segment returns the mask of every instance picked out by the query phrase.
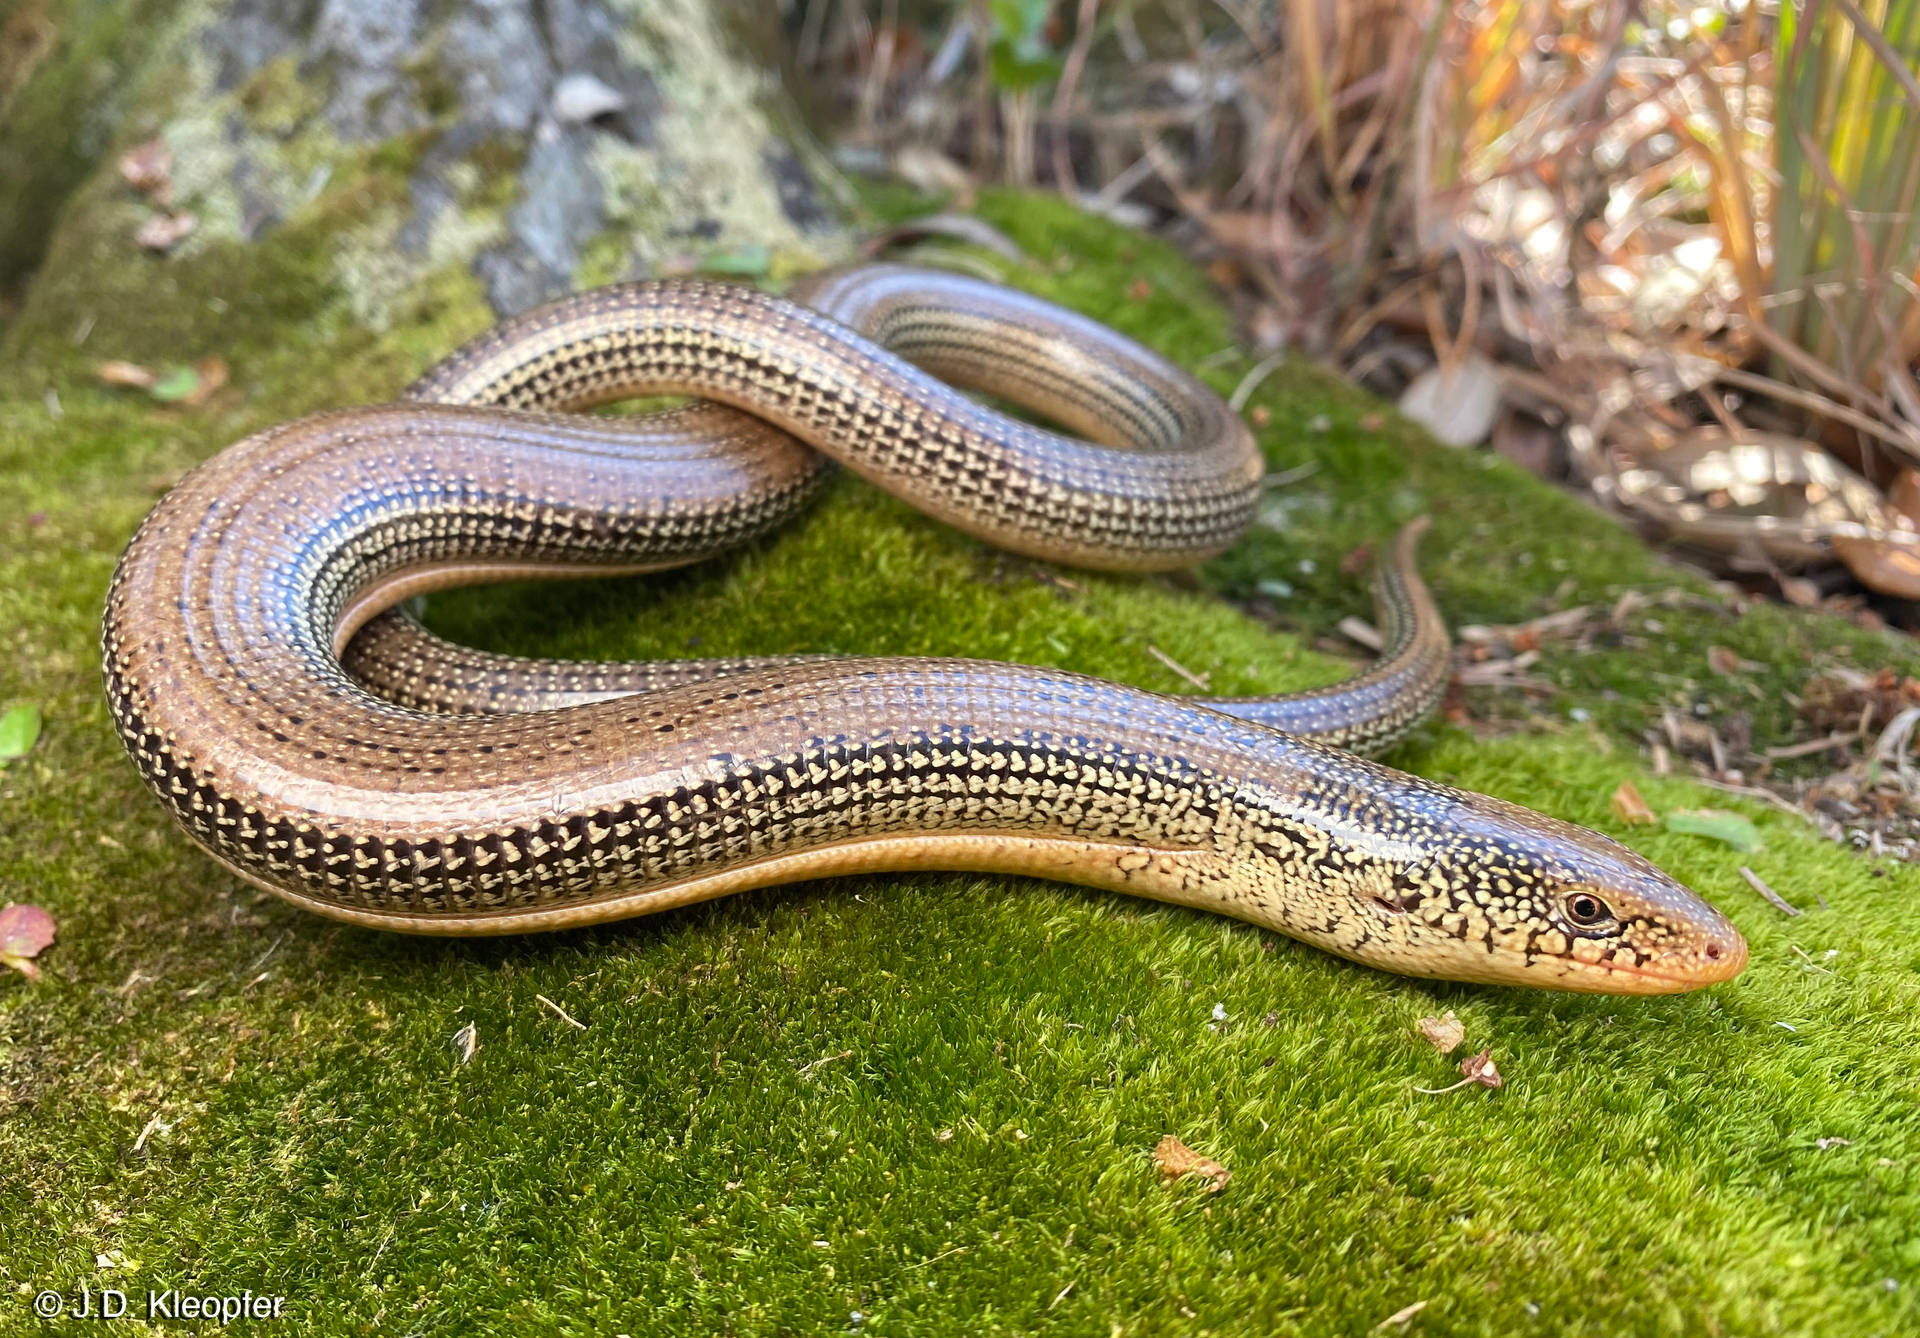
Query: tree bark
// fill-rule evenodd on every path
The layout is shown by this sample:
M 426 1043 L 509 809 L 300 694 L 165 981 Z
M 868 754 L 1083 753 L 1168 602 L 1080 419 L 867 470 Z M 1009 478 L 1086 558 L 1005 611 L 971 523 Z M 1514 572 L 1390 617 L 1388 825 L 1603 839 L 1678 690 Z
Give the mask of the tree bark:
M 777 32 L 773 0 L 426 0 L 122 0 L 114 5 L 18 0 L 0 27 L 0 278 L 5 353 L 30 359 L 85 325 L 91 345 L 116 357 L 178 358 L 214 334 L 200 307 L 245 305 L 308 321 L 337 315 L 370 330 L 387 330 L 420 316 L 419 293 L 453 270 L 468 275 L 495 316 L 508 314 L 580 285 L 689 267 L 717 256 L 735 270 L 801 268 L 843 252 L 844 189 L 809 138 L 755 34 Z M 157 141 L 168 151 L 170 182 L 142 191 L 122 180 L 114 160 L 132 144 Z M 192 229 L 166 248 L 140 245 L 141 227 L 159 216 Z M 259 292 L 201 291 L 218 278 L 227 288 L 279 288 L 277 306 Z

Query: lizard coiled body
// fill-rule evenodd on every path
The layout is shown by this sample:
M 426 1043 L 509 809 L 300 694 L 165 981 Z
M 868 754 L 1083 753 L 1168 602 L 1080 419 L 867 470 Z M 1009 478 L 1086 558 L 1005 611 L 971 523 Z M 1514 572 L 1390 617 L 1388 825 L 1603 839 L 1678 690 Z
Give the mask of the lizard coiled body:
M 1594 832 L 1363 761 L 1430 711 L 1447 681 L 1446 631 L 1413 566 L 1413 528 L 1390 549 L 1378 588 L 1390 644 L 1379 666 L 1344 685 L 1281 698 L 1172 698 L 1052 669 L 964 660 L 813 658 L 639 666 L 545 664 L 460 650 L 385 610 L 421 591 L 506 577 L 650 571 L 698 560 L 778 526 L 814 493 L 826 456 L 984 540 L 1040 558 L 1132 571 L 1183 566 L 1226 548 L 1252 516 L 1262 464 L 1245 428 L 1208 389 L 1138 345 L 1062 309 L 970 278 L 875 265 L 813 280 L 801 304 L 699 280 L 637 283 L 581 294 L 501 325 L 431 371 L 399 403 L 319 415 L 258 433 L 197 468 L 156 507 L 124 555 L 109 594 L 103 644 L 111 714 L 143 778 L 197 841 L 238 874 L 314 911 L 362 924 L 431 934 L 493 934 L 595 923 L 750 888 L 843 872 L 937 868 L 1029 873 L 1222 911 L 1405 974 L 1623 992 L 1684 990 L 1738 972 L 1746 947 L 1726 920 L 1644 860 Z M 636 394 L 686 394 L 707 402 L 651 419 L 562 413 Z M 947 381 L 1006 395 L 1086 439 L 1045 431 L 982 406 Z

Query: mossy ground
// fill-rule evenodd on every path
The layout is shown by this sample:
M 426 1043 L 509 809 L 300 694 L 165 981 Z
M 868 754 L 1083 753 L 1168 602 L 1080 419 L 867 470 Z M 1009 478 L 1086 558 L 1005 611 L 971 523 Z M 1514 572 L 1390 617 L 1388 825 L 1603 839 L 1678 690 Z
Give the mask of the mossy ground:
M 1791 722 L 1779 700 L 1821 657 L 1914 664 L 1895 640 L 1789 610 L 1670 610 L 1650 648 L 1547 659 L 1565 728 L 1486 739 L 1432 726 L 1391 761 L 1613 832 L 1722 904 L 1753 942 L 1745 976 L 1699 995 L 1639 1002 L 1426 984 L 1372 972 L 1232 921 L 1055 886 L 962 876 L 854 879 L 771 891 L 607 929 L 483 944 L 412 940 L 343 928 L 298 913 L 220 873 L 167 824 L 117 751 L 97 689 L 96 617 L 116 553 L 163 481 L 242 433 L 297 409 L 383 397 L 486 316 L 459 277 L 383 336 L 341 325 L 338 298 L 299 259 L 326 231 L 318 218 L 261 243 L 272 255 L 201 258 L 193 283 L 143 257 L 151 300 L 97 304 L 70 281 L 29 295 L 0 377 L 0 699 L 40 702 L 48 724 L 35 753 L 0 774 L 0 897 L 44 904 L 62 926 L 42 983 L 0 979 L 0 1332 L 35 1332 L 34 1292 L 106 1287 L 285 1294 L 296 1333 L 1354 1333 L 1419 1300 L 1414 1333 L 1896 1334 L 1920 1325 L 1920 927 L 1913 870 L 1876 868 L 1772 810 L 1754 811 L 1767 846 L 1747 858 L 1698 839 L 1618 827 L 1607 797 L 1631 777 L 1658 809 L 1728 801 L 1685 781 L 1650 778 L 1631 739 L 1663 703 L 1711 698 L 1710 641 L 1762 663 L 1756 733 L 1777 742 Z M 656 579 L 477 591 L 436 600 L 433 622 L 476 643 L 589 657 L 806 650 L 971 654 L 1043 662 L 1179 691 L 1149 642 L 1230 691 L 1294 688 L 1347 672 L 1306 646 L 1365 598 L 1340 559 L 1420 510 L 1436 514 L 1428 570 L 1454 621 L 1514 622 L 1548 607 L 1688 585 L 1607 520 L 1489 456 L 1443 450 L 1360 394 L 1306 367 L 1286 367 L 1255 395 L 1272 464 L 1320 468 L 1274 502 L 1286 515 L 1194 580 L 1067 577 L 985 550 L 847 479 L 789 531 L 734 557 Z M 1015 279 L 1114 322 L 1230 387 L 1249 366 L 1204 284 L 1166 249 L 1040 199 L 990 194 L 982 210 L 1039 259 Z M 156 408 L 91 383 L 90 359 L 149 352 L 166 329 L 191 330 L 176 357 L 226 356 L 235 385 L 203 412 Z M 1455 1075 L 1412 1026 L 1451 1007 L 1500 1064 L 1505 1089 L 1422 1096 Z M 1233 1170 L 1224 1194 L 1158 1183 L 1149 1151 L 1169 1131 Z M 1296 586 L 1279 631 L 1223 601 L 1265 575 Z M 1786 921 L 1735 876 L 1742 857 L 1793 901 L 1832 908 Z M 470 1022 L 480 1048 L 463 1066 L 450 1041 Z M 89 310 L 97 320 L 84 354 L 67 337 Z M 213 297 L 225 319 L 186 322 Z

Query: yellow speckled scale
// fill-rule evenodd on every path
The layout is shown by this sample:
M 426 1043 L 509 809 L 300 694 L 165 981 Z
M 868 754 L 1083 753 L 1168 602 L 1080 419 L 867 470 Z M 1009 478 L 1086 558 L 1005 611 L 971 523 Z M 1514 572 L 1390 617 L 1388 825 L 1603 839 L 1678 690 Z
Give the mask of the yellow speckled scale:
M 816 658 L 593 666 L 489 656 L 445 644 L 387 609 L 413 593 L 483 580 L 653 570 L 698 560 L 780 524 L 815 492 L 827 456 L 980 538 L 1030 555 L 1115 569 L 1154 570 L 1197 561 L 1229 545 L 1251 517 L 1262 466 L 1248 433 L 1212 392 L 1136 344 L 1060 308 L 975 280 L 890 265 L 819 276 L 793 301 L 697 280 L 637 283 L 581 294 L 501 325 L 429 372 L 402 403 L 321 415 L 258 433 L 192 472 L 148 517 L 116 571 L 103 630 L 107 690 L 115 722 L 142 776 L 195 839 L 240 876 L 340 920 L 415 932 L 479 935 L 556 928 L 642 914 L 746 888 L 846 872 L 937 868 L 1029 873 L 1221 911 L 1404 974 L 1618 992 L 1680 991 L 1738 973 L 1746 946 L 1723 917 L 1642 859 L 1598 834 L 1362 760 L 1428 714 L 1448 679 L 1445 628 L 1413 566 L 1414 526 L 1390 550 L 1376 587 L 1389 644 L 1379 666 L 1336 688 L 1267 699 L 1180 699 L 1042 668 L 964 660 Z M 599 418 L 561 412 L 636 394 L 691 394 L 704 402 L 652 419 Z M 947 381 L 1010 397 L 1086 438 L 1052 433 L 983 408 Z

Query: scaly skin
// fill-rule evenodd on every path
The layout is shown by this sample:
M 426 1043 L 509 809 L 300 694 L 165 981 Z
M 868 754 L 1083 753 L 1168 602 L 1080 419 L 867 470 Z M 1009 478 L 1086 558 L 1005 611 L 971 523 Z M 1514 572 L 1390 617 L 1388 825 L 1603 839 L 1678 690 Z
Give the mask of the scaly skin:
M 1139 571 L 1189 563 L 1229 545 L 1253 512 L 1261 466 L 1250 437 L 1214 395 L 1134 343 L 1039 301 L 960 277 L 878 265 L 813 281 L 804 307 L 730 286 L 671 280 L 584 293 L 501 326 L 429 373 L 401 404 L 321 415 L 262 432 L 205 463 L 156 506 L 125 554 L 109 594 L 103 645 L 111 713 L 141 774 L 197 842 L 240 876 L 335 919 L 416 933 L 491 934 L 579 926 L 822 874 L 935 868 L 1029 873 L 1221 911 L 1405 975 L 1622 993 L 1679 992 L 1738 974 L 1747 949 L 1725 918 L 1644 860 L 1598 834 L 1361 760 L 1426 715 L 1446 684 L 1445 627 L 1413 568 L 1413 526 L 1383 564 L 1379 596 L 1391 645 L 1378 668 L 1336 688 L 1266 699 L 1183 700 L 1032 666 L 928 658 L 717 661 L 682 667 L 549 664 L 466 652 L 390 616 L 362 626 L 411 593 L 506 576 L 652 570 L 696 560 L 770 529 L 812 496 L 825 454 L 987 540 L 1047 558 Z M 690 394 L 714 402 L 645 421 L 546 413 L 640 393 Z M 1094 440 L 1061 437 L 984 409 L 933 374 L 1016 399 Z

